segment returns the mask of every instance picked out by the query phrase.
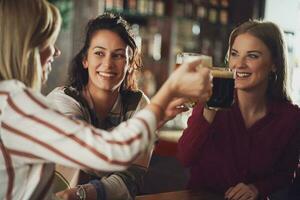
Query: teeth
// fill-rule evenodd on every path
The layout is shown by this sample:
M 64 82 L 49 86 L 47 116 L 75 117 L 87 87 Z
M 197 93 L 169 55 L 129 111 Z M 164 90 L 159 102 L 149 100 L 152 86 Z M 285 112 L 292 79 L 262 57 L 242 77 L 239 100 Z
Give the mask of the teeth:
M 250 73 L 242 72 L 238 72 L 236 73 L 238 77 L 245 78 L 243 77 L 248 77 L 252 74 Z
M 98 72 L 99 75 L 105 77 L 110 77 L 108 78 L 113 77 L 116 76 L 114 75 L 116 74 L 103 72 Z

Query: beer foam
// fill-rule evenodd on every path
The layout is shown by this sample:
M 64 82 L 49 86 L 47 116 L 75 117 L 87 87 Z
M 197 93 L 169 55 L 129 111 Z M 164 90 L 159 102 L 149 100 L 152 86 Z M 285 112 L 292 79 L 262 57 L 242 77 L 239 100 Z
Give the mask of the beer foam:
M 211 72 L 211 73 L 213 77 L 222 78 L 234 78 L 234 72 L 230 71 L 227 71 L 223 69 L 224 70 L 216 70 L 212 69 Z
M 205 55 L 200 55 L 198 56 L 188 56 L 184 57 L 184 62 L 192 62 L 198 59 L 201 59 L 201 65 L 200 63 L 199 67 L 212 67 L 212 57 Z

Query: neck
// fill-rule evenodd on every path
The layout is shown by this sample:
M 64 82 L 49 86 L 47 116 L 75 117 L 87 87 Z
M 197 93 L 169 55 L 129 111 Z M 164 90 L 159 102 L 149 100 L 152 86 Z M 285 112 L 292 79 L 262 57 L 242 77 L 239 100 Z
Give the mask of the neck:
M 258 120 L 266 115 L 267 109 L 267 101 L 266 92 L 264 91 L 259 91 L 253 92 L 238 90 L 237 93 L 239 105 L 240 110 L 244 119 L 246 127 L 249 127 Z
M 86 97 L 91 107 L 92 108 L 93 108 L 101 119 L 106 118 L 109 112 L 110 112 L 118 97 L 119 90 L 110 91 L 106 90 L 103 90 L 87 85 L 85 88 L 86 93 L 85 97 Z

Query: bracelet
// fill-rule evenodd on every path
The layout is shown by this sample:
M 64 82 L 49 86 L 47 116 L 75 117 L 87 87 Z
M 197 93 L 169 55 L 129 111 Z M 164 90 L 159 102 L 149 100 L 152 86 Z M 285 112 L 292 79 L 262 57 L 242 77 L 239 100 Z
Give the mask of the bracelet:
M 162 106 L 156 103 L 152 102 L 151 101 L 149 105 L 153 107 L 154 109 L 158 110 L 159 113 L 158 116 L 160 120 L 163 119 L 164 115 L 164 110 Z
M 75 194 L 78 200 L 86 200 L 86 195 L 87 197 L 86 192 L 83 186 L 81 185 L 79 185 L 76 187 L 77 189 Z
M 89 183 L 93 185 L 96 190 L 97 196 L 97 200 L 106 200 L 106 194 L 103 184 L 100 180 L 94 179 L 95 180 L 91 180 Z

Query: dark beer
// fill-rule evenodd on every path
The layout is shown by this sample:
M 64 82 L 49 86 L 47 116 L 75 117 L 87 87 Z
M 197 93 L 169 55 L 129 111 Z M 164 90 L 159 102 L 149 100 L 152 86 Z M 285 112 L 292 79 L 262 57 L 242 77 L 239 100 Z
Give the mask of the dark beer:
M 234 72 L 230 71 L 230 69 L 220 68 L 217 70 L 212 69 L 213 81 L 213 91 L 212 95 L 206 105 L 209 109 L 221 109 L 228 108 L 233 104 L 234 100 Z

